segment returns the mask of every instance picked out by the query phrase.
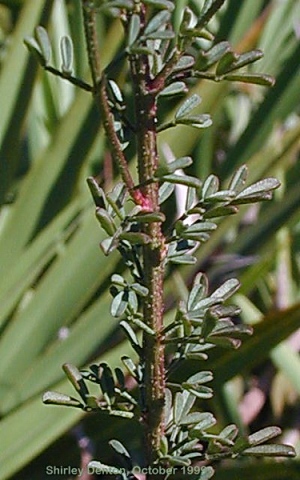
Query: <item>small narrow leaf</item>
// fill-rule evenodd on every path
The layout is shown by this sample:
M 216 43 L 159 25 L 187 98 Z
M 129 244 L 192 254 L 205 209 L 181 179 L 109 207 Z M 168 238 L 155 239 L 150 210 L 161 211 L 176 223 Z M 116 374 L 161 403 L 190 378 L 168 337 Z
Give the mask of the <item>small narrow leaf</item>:
M 265 74 L 253 74 L 241 73 L 239 74 L 229 74 L 224 77 L 224 79 L 231 81 L 236 81 L 240 82 L 253 84 L 262 86 L 271 87 L 275 84 L 275 80 L 272 76 Z
M 186 175 L 182 175 L 170 174 L 168 175 L 164 175 L 161 179 L 161 180 L 176 184 L 184 185 L 196 188 L 198 188 L 201 186 L 201 182 L 198 178 Z
M 141 24 L 139 15 L 134 13 L 131 17 L 130 20 L 129 26 L 128 41 L 128 46 L 131 47 L 135 42 L 138 38 L 140 33 Z
M 63 36 L 61 39 L 60 44 L 60 48 L 62 61 L 62 65 L 61 68 L 63 73 L 67 75 L 71 75 L 72 74 L 73 66 L 73 44 L 71 38 L 68 36 Z
M 173 173 L 178 169 L 182 169 L 186 168 L 191 165 L 192 165 L 193 161 L 191 157 L 187 156 L 183 157 L 180 157 L 169 163 L 167 165 L 169 172 L 169 173 Z
M 65 363 L 62 368 L 73 386 L 78 393 L 79 393 L 81 397 L 85 402 L 85 398 L 89 393 L 83 378 L 79 370 L 74 365 L 67 363 Z
M 141 353 L 141 347 L 139 343 L 135 333 L 131 326 L 125 321 L 121 321 L 120 324 L 127 336 L 133 348 L 140 353 Z
M 110 367 L 104 362 L 102 362 L 99 366 L 101 367 L 102 371 L 100 380 L 100 384 L 102 391 L 105 396 L 105 394 L 107 395 L 106 400 L 108 397 L 111 403 L 115 402 L 114 401 L 115 393 L 115 385 L 112 371 Z
M 147 24 L 146 29 L 145 27 L 144 33 L 146 36 L 151 33 L 157 30 L 168 23 L 170 19 L 171 16 L 169 11 L 165 10 L 158 12 Z
M 51 56 L 51 45 L 48 34 L 45 28 L 41 26 L 37 26 L 35 30 L 35 36 L 38 43 L 46 65 L 49 63 Z
M 243 190 L 238 194 L 236 198 L 240 199 L 248 197 L 252 197 L 253 195 L 262 194 L 266 193 L 279 187 L 280 186 L 280 182 L 275 178 L 270 177 L 259 181 L 255 183 Z
M 209 382 L 213 380 L 213 377 L 212 372 L 208 371 L 201 371 L 197 373 L 188 378 L 185 383 L 193 385 L 207 383 L 205 382 Z
M 240 282 L 237 279 L 233 278 L 228 280 L 221 286 L 216 290 L 215 290 L 211 296 L 213 298 L 221 298 L 223 301 L 227 299 L 231 296 L 238 290 L 240 286 Z
M 186 93 L 188 90 L 186 85 L 184 82 L 178 81 L 179 82 L 175 82 L 169 85 L 165 88 L 159 93 L 159 96 L 171 96 L 183 93 Z
M 203 54 L 205 58 L 201 59 L 201 61 L 205 66 L 207 68 L 219 61 L 221 57 L 223 57 L 227 52 L 231 50 L 231 48 L 230 43 L 226 41 L 222 41 L 214 46 Z
M 94 177 L 88 177 L 87 179 L 87 183 L 91 193 L 96 206 L 100 208 L 104 208 L 105 206 L 105 194 L 103 190 L 98 184 Z
M 116 227 L 113 220 L 107 211 L 103 208 L 97 208 L 96 211 L 96 217 L 98 220 L 101 226 L 108 235 L 112 236 L 114 235 L 116 231 Z
M 185 100 L 185 101 L 177 111 L 175 115 L 176 120 L 180 119 L 188 114 L 196 107 L 201 103 L 201 99 L 198 94 L 193 94 L 193 95 Z
M 192 438 L 196 438 L 201 437 L 203 431 L 204 431 L 210 428 L 216 424 L 216 420 L 212 413 L 208 412 L 204 412 L 202 416 L 202 419 L 195 427 L 191 432 L 191 436 Z
M 278 436 L 282 433 L 280 428 L 275 426 L 270 426 L 272 427 L 267 427 L 260 430 L 248 436 L 248 441 L 251 446 L 255 446 L 268 441 L 273 438 Z
M 135 364 L 131 358 L 127 356 L 123 356 L 121 359 L 124 365 L 127 369 L 130 374 L 135 378 L 137 378 L 137 369 Z
M 83 404 L 76 399 L 67 395 L 61 393 L 50 391 L 48 391 L 43 394 L 42 400 L 44 404 L 58 405 L 63 406 L 69 406 L 77 408 L 83 408 L 84 406 Z
M 175 37 L 175 33 L 171 30 L 158 30 L 154 32 L 147 35 L 147 39 L 150 40 L 169 40 Z
M 168 260 L 175 264 L 194 265 L 197 261 L 197 260 L 194 256 L 186 254 L 183 254 L 179 256 L 173 256 L 168 258 Z
M 165 182 L 160 186 L 159 191 L 159 203 L 160 205 L 164 203 L 172 194 L 175 188 L 175 184 L 169 182 Z
M 230 72 L 233 68 L 233 66 L 238 59 L 239 58 L 238 54 L 237 54 L 231 50 L 227 51 L 219 61 L 216 70 L 216 74 L 217 76 L 221 76 L 228 72 Z
M 128 305 L 128 295 L 125 291 L 121 291 L 114 297 L 112 302 L 110 311 L 112 316 L 116 318 L 121 317 L 125 312 Z
M 163 222 L 166 220 L 165 215 L 161 212 L 153 212 L 147 213 L 141 212 L 136 215 L 130 218 L 131 221 L 135 221 L 141 223 L 148 223 Z
M 258 50 L 254 50 L 241 54 L 240 54 L 238 59 L 235 63 L 233 69 L 238 69 L 255 62 L 263 57 L 263 53 L 262 51 L 257 49 Z
M 280 457 L 278 456 L 287 457 L 291 457 L 291 458 L 296 456 L 296 452 L 292 446 L 277 444 L 268 444 L 266 445 L 262 445 L 248 448 L 244 450 L 241 454 L 244 456 L 250 456 L 267 457 L 265 456 L 274 457 Z
M 119 236 L 120 240 L 125 240 L 132 244 L 141 245 L 145 245 L 151 243 L 151 237 L 148 235 L 144 233 L 138 232 L 122 232 Z
M 242 189 L 246 181 L 248 174 L 248 168 L 246 165 L 242 165 L 236 172 L 233 176 L 228 188 L 231 190 L 236 191 L 234 192 L 239 193 Z
M 172 1 L 166 0 L 144 0 L 144 3 L 150 5 L 159 9 L 165 9 L 171 12 L 174 10 L 175 6 Z
M 200 222 L 196 222 L 186 228 L 184 233 L 186 234 L 193 233 L 197 233 L 214 231 L 217 227 L 217 226 L 215 223 L 207 221 L 198 221 Z
M 180 420 L 180 424 L 183 425 L 195 425 L 201 422 L 203 418 L 204 415 L 205 417 L 205 413 L 196 412 L 192 412 L 185 416 Z
M 184 382 L 182 385 L 183 388 L 188 391 L 193 395 L 198 398 L 203 399 L 208 399 L 213 397 L 213 391 L 210 387 L 202 386 L 192 387 L 191 385 L 187 384 Z
M 190 126 L 196 128 L 207 128 L 212 125 L 212 120 L 209 114 L 199 114 L 197 115 L 191 115 L 177 119 L 176 118 L 176 123 L 178 124 L 182 124 Z
M 136 317 L 132 317 L 130 320 L 140 328 L 147 333 L 152 336 L 155 336 L 155 331 L 143 322 L 143 321 Z
M 210 175 L 205 181 L 202 188 L 202 198 L 204 199 L 209 196 L 217 192 L 219 188 L 219 181 L 218 177 L 214 175 Z
M 117 454 L 121 456 L 122 460 L 125 464 L 129 471 L 130 470 L 132 469 L 132 463 L 130 455 L 126 448 L 124 447 L 122 443 L 117 440 L 113 439 L 114 440 L 109 441 L 109 445 L 114 449 Z
M 195 60 L 193 56 L 189 55 L 183 55 L 173 69 L 173 72 L 178 72 L 180 71 L 189 69 L 193 67 L 195 63 Z
M 227 206 L 215 207 L 210 210 L 209 210 L 203 214 L 204 218 L 208 219 L 211 218 L 223 217 L 224 216 L 235 214 L 238 212 L 238 208 L 230 205 L 231 206 Z
M 132 289 L 140 296 L 145 297 L 148 293 L 148 288 L 138 283 L 133 283 L 131 286 Z
M 120 89 L 115 81 L 111 80 L 108 81 L 108 82 L 112 92 L 117 102 L 121 104 L 123 103 L 123 97 Z

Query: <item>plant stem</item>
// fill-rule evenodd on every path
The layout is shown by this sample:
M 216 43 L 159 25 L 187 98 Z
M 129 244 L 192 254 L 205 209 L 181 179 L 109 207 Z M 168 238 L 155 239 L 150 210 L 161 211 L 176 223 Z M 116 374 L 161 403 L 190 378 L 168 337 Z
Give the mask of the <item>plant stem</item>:
M 145 210 L 149 210 L 149 205 L 140 191 L 134 188 L 134 182 L 129 170 L 127 161 L 123 152 L 121 143 L 115 130 L 114 123 L 114 118 L 109 104 L 107 91 L 106 78 L 105 74 L 101 71 L 101 64 L 99 50 L 99 45 L 96 24 L 96 11 L 91 6 L 90 0 L 82 0 L 82 6 L 83 18 L 89 63 L 93 84 L 93 95 L 98 106 L 105 130 L 110 146 L 113 158 L 119 167 L 122 178 L 132 197 L 135 203 L 142 206 Z
M 145 224 L 144 232 L 152 238 L 151 244 L 144 246 L 143 252 L 144 280 L 149 292 L 144 303 L 144 321 L 156 333 L 154 337 L 144 332 L 143 344 L 145 367 L 145 391 L 146 411 L 144 416 L 146 429 L 146 448 L 148 465 L 150 465 L 157 459 L 162 435 L 164 434 L 163 408 L 164 404 L 165 385 L 164 348 L 162 335 L 163 323 L 163 288 L 164 270 L 163 263 L 165 252 L 164 238 L 160 222 Z M 159 211 L 159 184 L 152 181 L 158 166 L 157 139 L 156 125 L 157 119 L 156 93 L 151 90 L 151 83 L 148 59 L 147 55 L 129 55 L 133 88 L 135 99 L 135 111 L 137 130 L 136 134 L 138 162 L 139 184 L 143 185 L 142 192 L 148 201 L 153 211 Z M 140 13 L 141 23 L 143 26 L 145 13 L 141 7 Z M 151 480 L 153 476 L 149 473 L 146 479 Z
M 99 107 L 112 153 L 120 168 L 123 180 L 136 203 L 141 205 L 146 210 L 159 211 L 159 183 L 152 181 L 158 165 L 156 118 L 156 93 L 151 87 L 148 59 L 146 55 L 129 55 L 133 87 L 135 96 L 136 130 L 139 182 L 142 186 L 138 190 L 134 185 L 120 142 L 114 129 L 113 117 L 108 100 L 105 75 L 101 71 L 98 42 L 97 38 L 95 12 L 91 9 L 89 0 L 82 0 L 85 33 L 87 44 L 89 62 L 93 81 L 93 93 Z M 165 245 L 160 222 L 145 224 L 144 231 L 151 239 L 151 243 L 144 246 L 143 251 L 144 282 L 149 292 L 144 303 L 144 322 L 156 332 L 154 336 L 144 332 L 143 345 L 143 351 L 145 366 L 145 410 L 144 415 L 147 462 L 149 466 L 157 459 L 162 436 L 164 432 L 163 411 L 165 392 L 164 346 L 162 333 L 163 327 L 163 290 Z M 143 25 L 145 12 L 142 6 L 140 10 L 141 22 Z M 154 480 L 154 476 L 149 473 L 147 480 Z

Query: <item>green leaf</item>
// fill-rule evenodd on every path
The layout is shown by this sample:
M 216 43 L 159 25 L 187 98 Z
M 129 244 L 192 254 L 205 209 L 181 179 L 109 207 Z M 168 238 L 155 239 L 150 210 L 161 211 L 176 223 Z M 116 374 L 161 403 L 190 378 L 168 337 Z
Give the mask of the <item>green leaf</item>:
M 240 454 L 244 456 L 271 457 L 290 457 L 292 458 L 296 456 L 295 449 L 291 446 L 276 444 L 263 445 L 247 448 Z
M 191 437 L 194 438 L 201 438 L 201 435 L 202 437 L 204 431 L 209 429 L 216 424 L 216 420 L 212 413 L 208 412 L 203 412 L 201 421 L 195 426 L 191 432 Z
M 102 369 L 100 381 L 101 389 L 104 395 L 106 400 L 110 400 L 108 401 L 113 404 L 114 403 L 115 395 L 115 384 L 112 371 L 111 369 L 106 362 L 103 362 L 98 366 Z
M 148 293 L 148 288 L 143 285 L 142 285 L 138 283 L 133 283 L 132 285 L 131 283 L 131 288 L 139 295 L 145 298 Z
M 258 49 L 254 50 L 252 50 L 248 52 L 240 54 L 236 62 L 235 61 L 234 69 L 238 69 L 255 62 L 261 59 L 264 55 L 262 51 Z
M 121 359 L 124 365 L 132 376 L 135 378 L 137 378 L 137 368 L 135 364 L 131 358 L 127 356 L 123 356 L 122 359 Z
M 176 123 L 179 124 L 187 125 L 191 126 L 195 128 L 207 128 L 212 125 L 212 120 L 209 114 L 200 114 L 196 115 L 191 115 L 184 117 L 183 117 L 176 119 Z
M 229 81 L 234 81 L 241 82 L 258 85 L 262 86 L 271 87 L 275 84 L 275 80 L 272 76 L 264 74 L 253 74 L 242 73 L 238 74 L 228 74 L 224 76 L 224 80 L 225 79 Z
M 242 165 L 236 172 L 233 176 L 228 188 L 231 190 L 236 191 L 234 192 L 239 193 L 242 189 L 246 181 L 248 174 L 248 168 L 246 165 Z
M 210 175 L 205 181 L 202 188 L 202 198 L 205 199 L 209 196 L 217 192 L 219 188 L 219 178 L 214 175 Z
M 202 371 L 193 375 L 187 379 L 185 383 L 193 385 L 198 384 L 200 384 L 212 381 L 213 377 L 212 372 L 208 371 Z
M 114 97 L 118 103 L 122 104 L 123 102 L 123 96 L 121 91 L 119 87 L 116 82 L 112 80 L 108 80 L 109 85 L 114 96 Z
M 221 76 L 228 72 L 230 72 L 234 67 L 235 63 L 238 59 L 239 58 L 238 54 L 237 54 L 231 50 L 230 51 L 226 51 L 222 58 L 219 61 L 216 70 L 216 74 L 217 76 Z
M 195 63 L 195 59 L 193 56 L 189 55 L 183 55 L 179 60 L 175 66 L 173 68 L 173 72 L 179 72 L 183 70 L 187 70 L 192 68 L 193 67 Z
M 162 10 L 152 17 L 149 22 L 148 22 L 144 31 L 144 33 L 146 36 L 156 31 L 160 28 L 168 23 L 170 19 L 171 15 L 170 16 L 170 11 L 166 10 Z
M 170 256 L 168 260 L 175 264 L 194 265 L 197 261 L 195 257 L 191 255 L 186 254 L 182 254 L 179 256 Z
M 67 75 L 71 75 L 73 70 L 73 44 L 71 38 L 68 36 L 63 36 L 61 39 L 60 43 L 60 47 L 62 62 L 61 68 L 63 73 Z
M 125 312 L 128 306 L 128 293 L 123 291 L 121 291 L 113 298 L 110 311 L 112 316 L 116 318 L 118 318 L 122 316 Z
M 203 58 L 201 58 L 201 61 L 200 66 L 205 65 L 206 69 L 213 65 L 221 59 L 225 54 L 231 50 L 231 47 L 229 42 L 227 41 L 223 41 L 215 45 L 210 49 L 203 53 Z
M 161 180 L 165 182 L 177 184 L 184 185 L 191 187 L 198 188 L 201 186 L 201 182 L 198 178 L 190 176 L 184 174 L 182 175 L 173 174 L 169 174 L 161 177 L 160 181 Z
M 185 83 L 181 81 L 176 82 L 172 83 L 163 89 L 159 94 L 159 96 L 171 96 L 179 94 L 185 93 L 188 91 L 187 87 Z
M 151 243 L 151 237 L 148 235 L 144 233 L 138 232 L 122 232 L 119 236 L 120 240 L 125 240 L 134 245 L 145 245 Z
M 173 31 L 169 30 L 158 30 L 156 31 L 151 33 L 147 35 L 147 39 L 152 40 L 170 40 L 174 38 L 175 37 L 175 33 Z
M 135 43 L 138 38 L 140 33 L 141 25 L 140 16 L 135 13 L 131 15 L 129 25 L 129 30 L 127 43 L 128 47 L 130 47 Z
M 279 427 L 271 426 L 272 427 L 267 427 L 260 430 L 248 436 L 247 440 L 251 446 L 255 446 L 268 441 L 269 440 L 280 435 L 282 433 L 280 428 Z
M 214 298 L 220 298 L 224 301 L 234 294 L 239 288 L 240 287 L 240 283 L 237 279 L 233 278 L 228 280 L 225 283 L 212 293 L 211 297 Z
M 121 321 L 120 324 L 121 328 L 122 327 L 126 334 L 133 348 L 139 353 L 141 353 L 141 347 L 134 331 L 131 327 L 128 322 L 124 321 Z
M 144 322 L 137 317 L 134 316 L 129 319 L 140 328 L 147 333 L 152 336 L 155 336 L 156 334 L 157 333 Z
M 173 11 L 175 7 L 173 3 L 174 2 L 172 2 L 168 0 L 144 0 L 144 3 L 147 5 L 151 5 L 156 8 L 161 9 L 165 9 L 171 12 Z
M 299 327 L 299 316 L 300 306 L 297 304 L 290 308 L 276 313 L 269 313 L 264 320 L 254 327 L 254 335 L 250 338 L 246 338 L 238 352 L 229 352 L 220 356 L 208 364 L 210 369 L 214 372 L 214 381 L 218 384 L 233 378 L 239 372 L 247 370 L 257 365 L 262 361 L 266 359 L 272 349 L 280 342 L 285 339 Z
M 210 232 L 216 229 L 217 227 L 217 225 L 215 223 L 207 221 L 197 221 L 191 225 L 187 226 L 187 228 L 181 233 L 186 234 L 193 233 L 195 234 L 203 232 Z
M 111 216 L 109 214 L 106 209 L 98 207 L 96 210 L 96 217 L 102 227 L 108 235 L 113 236 L 117 230 L 113 220 Z
M 172 194 L 175 188 L 175 184 L 169 182 L 165 182 L 160 186 L 159 191 L 159 203 L 160 205 L 164 203 Z
M 194 93 L 191 97 L 187 98 L 181 106 L 177 111 L 175 115 L 176 120 L 182 119 L 184 117 L 188 114 L 201 103 L 201 99 L 199 95 L 195 94 Z
M 114 449 L 117 454 L 121 456 L 122 460 L 123 461 L 124 461 L 129 471 L 130 470 L 132 469 L 132 463 L 131 458 L 129 453 L 121 442 L 117 440 L 114 439 L 109 441 L 109 445 Z
M 76 399 L 67 395 L 61 393 L 50 391 L 48 391 L 43 394 L 42 400 L 44 404 L 58 405 L 63 406 L 71 406 L 77 408 L 81 408 L 81 410 L 84 406 L 84 405 Z
M 48 34 L 45 28 L 41 26 L 37 26 L 35 30 L 35 37 L 38 44 L 44 60 L 44 65 L 48 65 L 49 62 L 51 57 L 51 45 Z
M 278 188 L 280 186 L 280 182 L 275 178 L 267 178 L 262 180 L 261 180 L 243 190 L 238 194 L 236 198 L 239 199 L 243 199 L 253 197 L 257 196 L 255 195 L 263 194 Z
M 166 220 L 165 215 L 161 212 L 149 212 L 151 213 L 145 212 L 139 212 L 138 214 L 131 217 L 130 218 L 131 221 L 136 221 L 140 223 L 154 223 L 158 222 L 160 223 L 165 221 Z
M 73 365 L 69 363 L 65 363 L 63 366 L 63 369 L 69 380 L 75 389 L 80 395 L 85 402 L 85 398 L 89 393 L 83 378 L 79 370 Z

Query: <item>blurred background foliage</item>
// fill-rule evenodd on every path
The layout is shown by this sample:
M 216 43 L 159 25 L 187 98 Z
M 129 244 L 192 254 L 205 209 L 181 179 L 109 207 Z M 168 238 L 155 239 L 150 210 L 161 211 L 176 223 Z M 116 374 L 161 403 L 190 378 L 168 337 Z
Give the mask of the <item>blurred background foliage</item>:
M 47 479 L 46 466 L 81 466 L 86 454 L 110 463 L 106 440 L 112 438 L 125 439 L 135 458 L 139 459 L 139 425 L 134 432 L 130 421 L 85 414 L 75 409 L 43 406 L 40 395 L 47 389 L 73 394 L 61 368 L 65 361 L 81 367 L 95 361 L 104 360 L 114 367 L 120 364 L 120 355 L 132 353 L 109 313 L 109 280 L 112 273 L 123 268 L 117 256 L 104 257 L 98 247 L 102 234 L 94 217 L 94 208 L 84 180 L 92 174 L 108 189 L 117 173 L 106 148 L 100 121 L 89 94 L 41 70 L 23 44 L 24 37 L 32 34 L 37 24 L 47 27 L 54 50 L 52 64 L 60 67 L 58 46 L 61 35 L 71 35 L 75 46 L 75 75 L 88 79 L 79 0 L 1 0 L 0 5 L 0 204 L 0 475 L 0 479 Z M 299 335 L 300 319 L 300 190 L 299 186 L 300 92 L 300 2 L 292 0 L 228 0 L 211 27 L 218 40 L 228 39 L 238 52 L 261 47 L 266 56 L 253 68 L 276 76 L 276 86 L 268 90 L 252 85 L 195 81 L 189 88 L 202 96 L 202 111 L 211 113 L 214 125 L 204 133 L 182 126 L 162 132 L 159 140 L 160 156 L 194 155 L 193 173 L 202 179 L 212 172 L 220 176 L 224 185 L 236 167 L 245 161 L 249 167 L 251 182 L 270 175 L 280 179 L 282 187 L 268 205 L 243 209 L 239 215 L 223 221 L 208 243 L 201 247 L 195 271 L 205 270 L 214 288 L 230 275 L 238 276 L 243 284 L 234 301 L 243 308 L 242 321 L 255 325 L 255 334 L 245 342 L 239 351 L 221 351 L 211 358 L 207 367 L 214 369 L 216 394 L 210 406 L 222 425 L 235 421 L 244 432 L 274 423 L 282 426 L 284 442 L 293 444 L 299 452 L 300 407 L 299 403 L 300 385 Z M 216 479 L 299 479 L 300 465 L 297 460 L 289 462 L 229 463 L 219 468 Z M 122 47 L 122 32 L 118 20 L 99 15 L 100 50 L 105 65 Z M 170 312 L 192 279 L 191 271 L 169 269 L 166 285 L 166 305 Z M 124 64 L 113 73 L 131 103 L 131 92 Z M 160 102 L 160 117 L 165 120 L 176 105 L 175 100 Z M 166 208 L 167 219 L 174 217 L 174 201 L 180 206 L 180 190 Z M 187 1 L 177 0 L 174 14 L 176 24 Z

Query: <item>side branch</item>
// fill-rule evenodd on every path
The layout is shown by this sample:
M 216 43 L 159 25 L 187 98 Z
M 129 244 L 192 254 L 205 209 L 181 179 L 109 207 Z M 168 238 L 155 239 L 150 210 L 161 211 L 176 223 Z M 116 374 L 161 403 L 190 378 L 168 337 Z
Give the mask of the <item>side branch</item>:
M 93 94 L 103 121 L 105 132 L 110 144 L 113 157 L 119 167 L 122 178 L 132 197 L 135 203 L 142 206 L 144 210 L 150 210 L 150 206 L 140 190 L 133 188 L 135 187 L 133 179 L 129 170 L 127 161 L 123 152 L 121 143 L 115 130 L 114 123 L 114 118 L 109 104 L 106 81 L 106 77 L 104 73 L 101 69 L 101 64 L 99 52 L 99 45 L 96 24 L 96 17 L 95 10 L 91 8 L 89 0 L 82 0 L 82 7 L 84 26 L 87 48 L 89 63 L 93 84 Z

